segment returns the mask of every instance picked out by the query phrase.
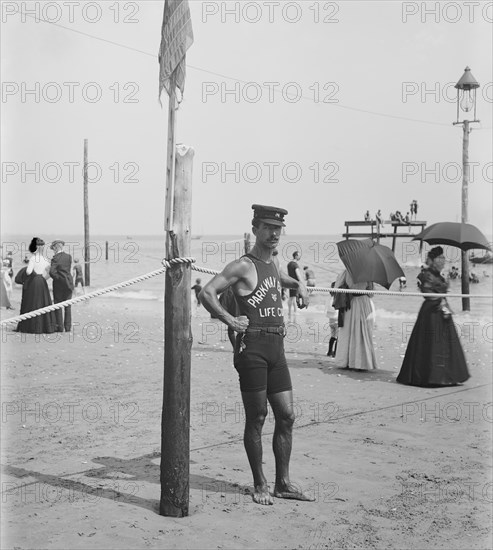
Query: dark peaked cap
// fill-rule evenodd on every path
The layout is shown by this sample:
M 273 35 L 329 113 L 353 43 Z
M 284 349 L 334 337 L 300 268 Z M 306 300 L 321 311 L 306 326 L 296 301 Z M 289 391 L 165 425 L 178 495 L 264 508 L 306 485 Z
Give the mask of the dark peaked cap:
M 255 204 L 251 206 L 254 211 L 254 219 L 262 222 L 270 224 L 285 227 L 284 216 L 288 214 L 287 210 L 272 206 L 268 206 Z

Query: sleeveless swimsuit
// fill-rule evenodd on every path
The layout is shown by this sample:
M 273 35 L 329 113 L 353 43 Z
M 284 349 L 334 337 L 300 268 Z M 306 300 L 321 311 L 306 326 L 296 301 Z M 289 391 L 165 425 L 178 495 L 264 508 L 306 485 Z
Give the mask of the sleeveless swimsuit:
M 267 390 L 267 395 L 292 390 L 292 385 L 284 351 L 283 338 L 285 334 L 280 278 L 277 268 L 273 261 L 269 263 L 264 262 L 253 256 L 246 254 L 257 270 L 257 284 L 255 288 L 250 294 L 245 296 L 235 294 L 240 314 L 247 316 L 249 320 L 249 326 L 245 333 L 237 335 L 234 357 L 234 365 L 239 375 L 241 392 L 257 392 Z

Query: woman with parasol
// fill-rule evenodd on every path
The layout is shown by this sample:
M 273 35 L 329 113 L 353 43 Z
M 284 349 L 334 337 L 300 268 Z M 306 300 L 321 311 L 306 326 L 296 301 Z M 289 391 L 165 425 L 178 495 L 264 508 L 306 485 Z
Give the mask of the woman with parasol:
M 372 291 L 376 282 L 388 290 L 393 281 L 404 274 L 393 253 L 389 248 L 374 242 L 370 239 L 362 240 L 356 240 L 348 239 L 337 243 L 339 255 L 346 269 L 340 276 L 336 282 L 336 288 L 346 288 L 364 291 Z M 375 310 L 370 293 L 351 293 L 349 310 L 344 313 L 343 325 L 340 329 L 338 343 L 337 358 L 338 366 L 358 370 L 373 370 L 378 368 L 373 342 L 373 333 L 375 317 Z
M 464 354 L 446 300 L 440 297 L 425 297 L 409 341 L 403 363 L 397 379 L 399 383 L 416 386 L 447 386 L 465 382 L 469 376 Z M 420 288 L 423 293 L 433 293 L 442 294 L 447 292 L 448 284 L 440 272 L 444 268 L 445 260 L 442 247 L 438 246 L 430 250 L 427 257 L 427 266 L 420 275 Z
M 351 293 L 350 306 L 344 313 L 343 322 L 339 327 L 338 346 L 336 360 L 338 367 L 364 371 L 377 369 L 377 362 L 373 342 L 374 316 L 374 305 L 369 295 L 365 294 Z M 373 290 L 373 282 L 355 282 L 349 272 L 345 270 L 338 277 L 335 286 L 337 288 L 345 288 L 363 290 Z

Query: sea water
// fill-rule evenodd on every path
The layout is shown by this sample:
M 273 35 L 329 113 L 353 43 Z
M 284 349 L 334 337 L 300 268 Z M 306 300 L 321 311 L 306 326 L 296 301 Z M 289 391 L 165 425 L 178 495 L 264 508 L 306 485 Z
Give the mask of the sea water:
M 90 286 L 88 291 L 96 290 L 119 283 L 156 270 L 162 267 L 161 261 L 165 256 L 165 234 L 161 235 L 135 236 L 95 235 L 90 238 Z M 309 266 L 315 273 L 317 287 L 329 287 L 344 268 L 337 252 L 337 243 L 343 239 L 340 235 L 282 235 L 278 248 L 281 266 L 285 269 L 295 250 L 301 253 L 299 264 L 302 271 L 304 266 Z M 190 255 L 196 259 L 195 265 L 218 271 L 243 254 L 243 235 L 211 235 L 192 238 Z M 480 283 L 470 284 L 471 312 L 461 314 L 462 304 L 460 297 L 448 299 L 452 309 L 463 322 L 473 319 L 485 324 L 493 318 L 492 298 L 474 298 L 492 294 L 493 264 L 477 265 L 470 264 L 470 271 L 477 273 Z M 431 247 L 425 242 L 420 253 L 420 243 L 409 238 L 397 238 L 395 255 L 407 279 L 407 286 L 402 292 L 417 292 L 416 278 L 425 262 L 426 253 Z M 406 296 L 402 294 L 389 296 L 375 295 L 374 301 L 378 317 L 384 316 L 402 319 L 415 319 L 423 298 Z M 131 286 L 110 293 L 96 299 L 114 298 L 128 300 L 147 300 L 164 301 L 164 273 Z M 15 273 L 23 266 L 22 262 L 32 237 L 24 235 L 3 235 L 2 257 L 12 250 Z M 84 238 L 79 236 L 41 235 L 47 244 L 56 238 L 62 238 L 66 241 L 65 250 L 84 266 Z M 324 313 L 328 302 L 332 300 L 328 293 L 315 292 L 312 297 L 309 314 Z M 446 264 L 442 274 L 447 274 L 452 266 L 461 267 L 460 249 L 444 246 Z M 192 284 L 200 277 L 202 286 L 213 276 L 192 271 Z M 461 293 L 461 279 L 450 280 L 450 293 Z M 396 279 L 389 290 L 399 291 L 399 283 Z M 392 247 L 392 239 L 382 239 L 381 244 Z M 45 255 L 50 259 L 53 252 L 46 246 Z M 475 251 L 477 257 L 483 255 L 484 251 Z M 106 243 L 108 243 L 108 255 L 106 260 Z M 376 290 L 385 290 L 377 285 Z

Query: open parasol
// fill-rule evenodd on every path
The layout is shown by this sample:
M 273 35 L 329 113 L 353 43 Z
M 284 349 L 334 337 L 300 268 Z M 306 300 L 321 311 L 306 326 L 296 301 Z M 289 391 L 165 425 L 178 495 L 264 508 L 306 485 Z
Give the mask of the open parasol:
M 429 226 L 416 236 L 413 240 L 421 240 L 433 245 L 442 244 L 457 247 L 464 251 L 472 249 L 483 249 L 491 251 L 491 247 L 486 238 L 478 228 L 471 224 L 455 222 L 441 222 Z
M 383 245 L 377 244 L 370 239 L 360 240 L 353 240 L 349 239 L 338 242 L 337 244 L 339 255 L 346 268 L 350 274 L 354 282 L 362 282 L 369 281 L 377 283 L 384 287 L 388 290 L 395 279 L 404 276 L 404 272 L 398 263 L 392 250 Z

